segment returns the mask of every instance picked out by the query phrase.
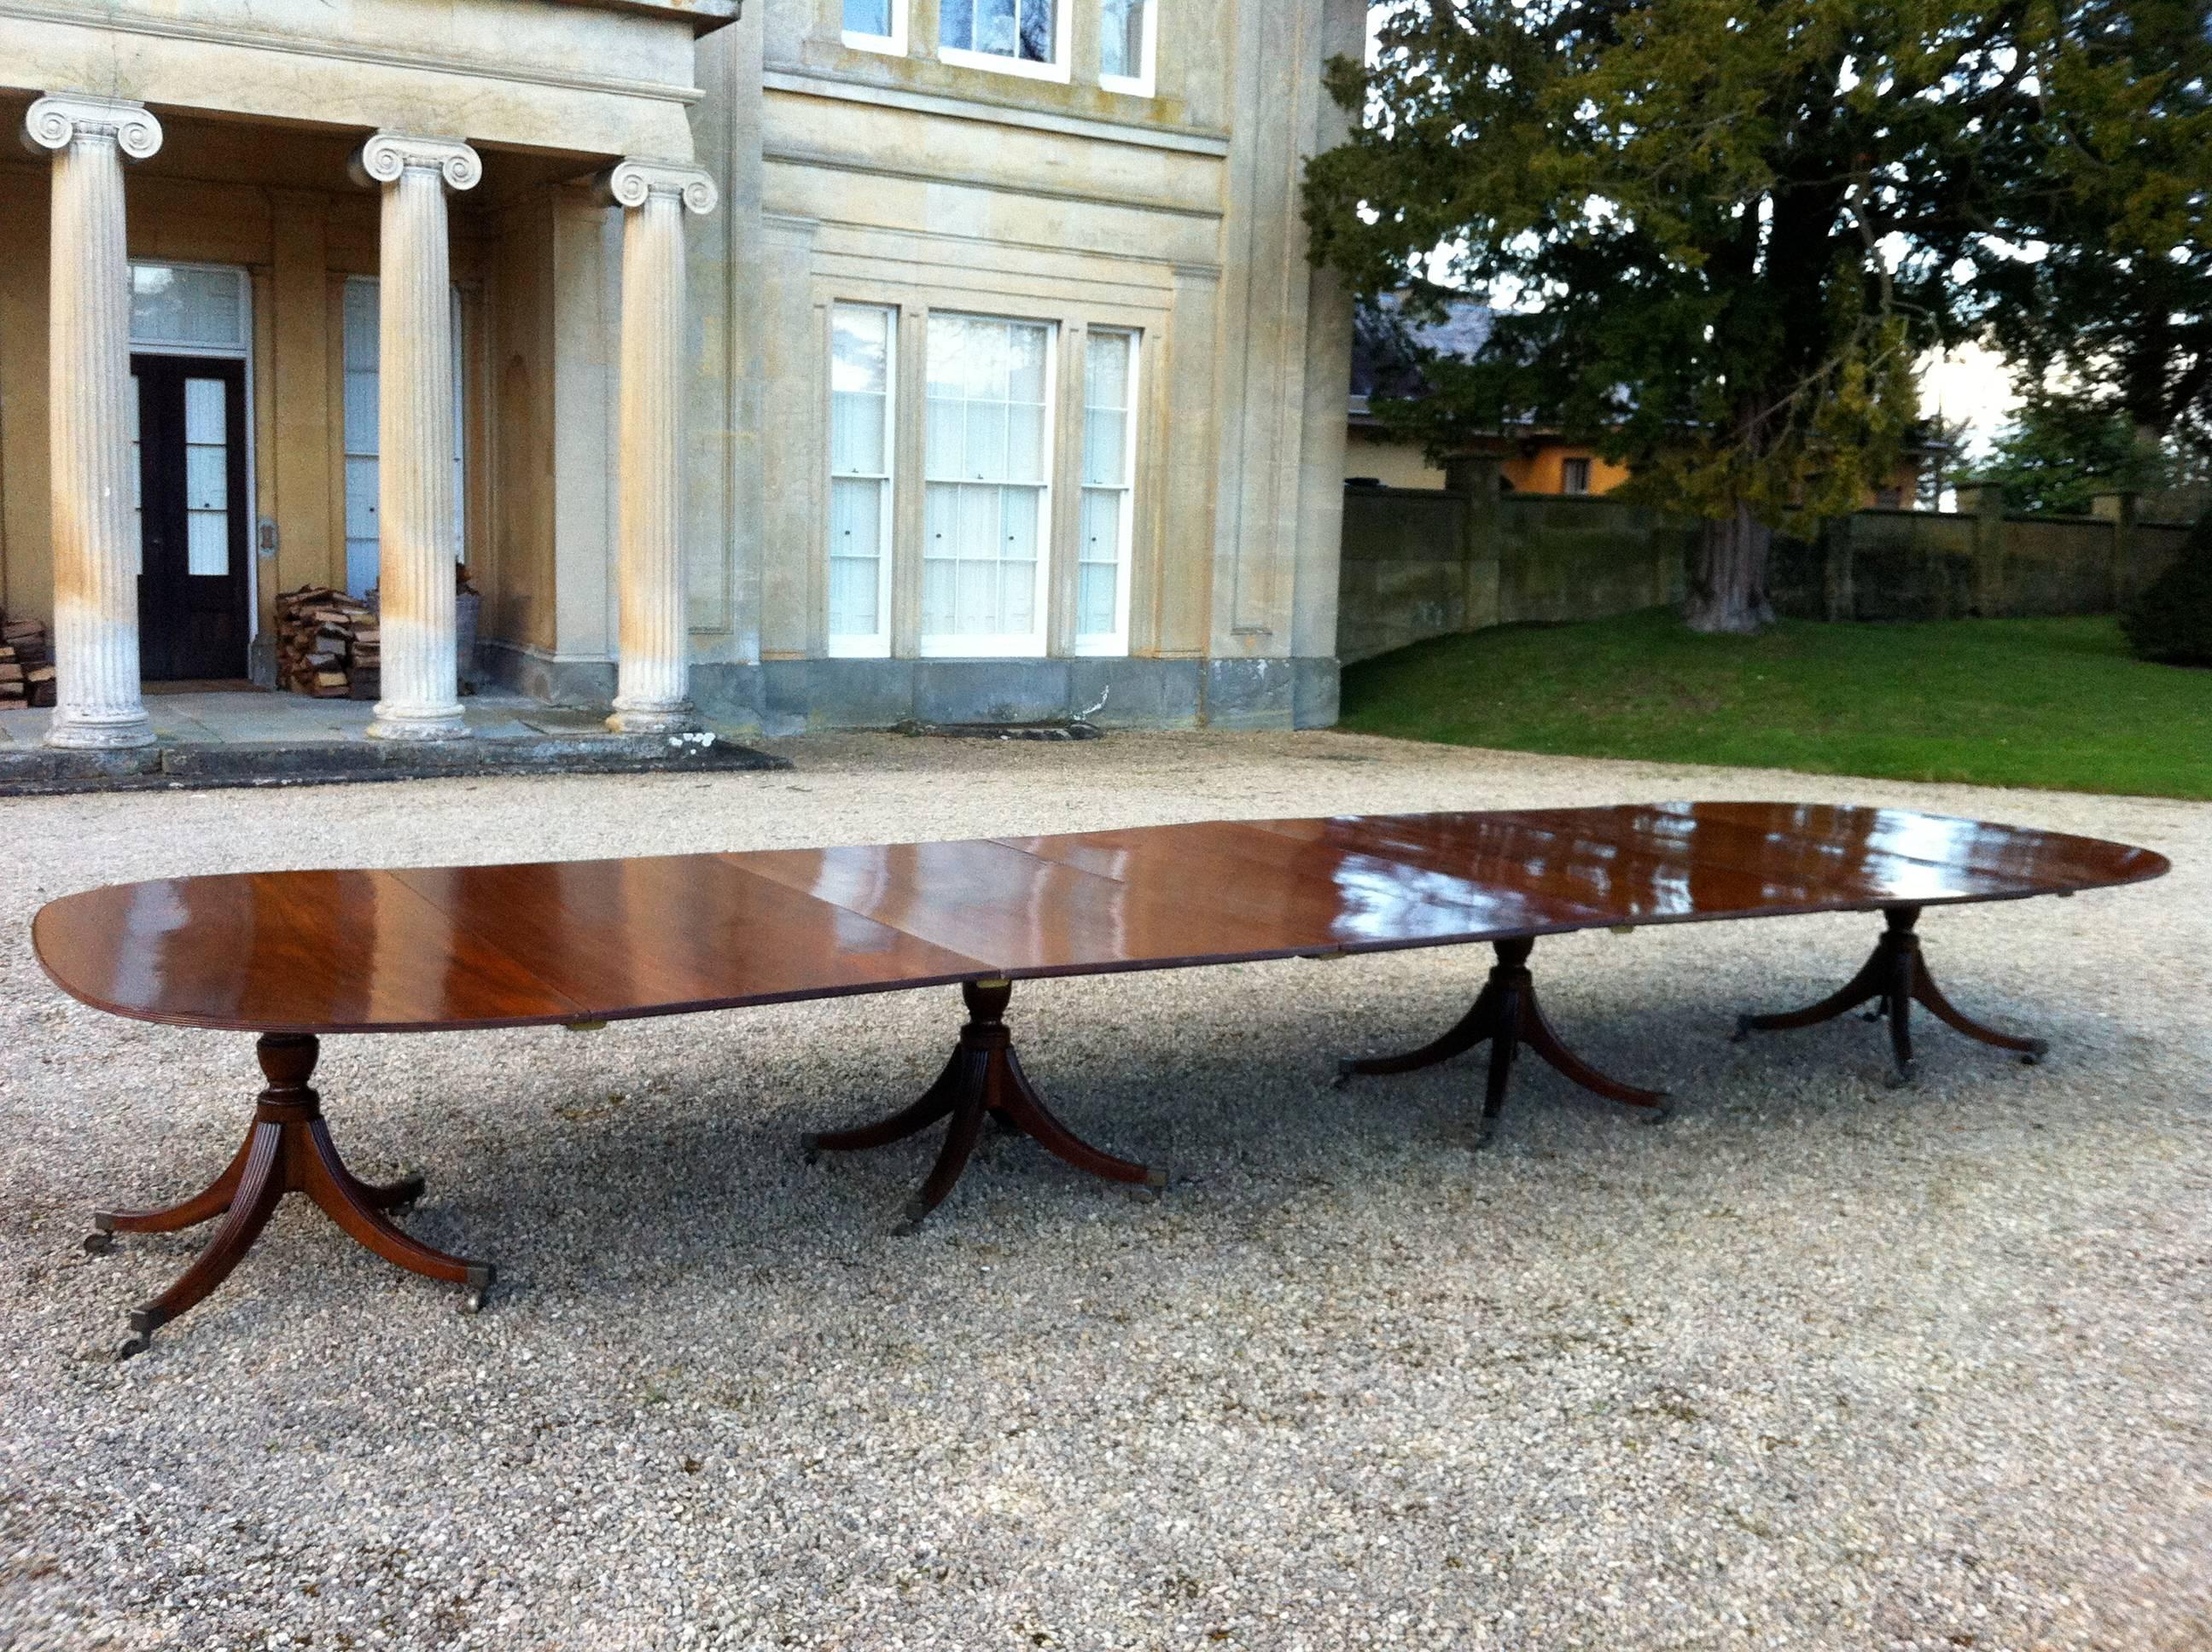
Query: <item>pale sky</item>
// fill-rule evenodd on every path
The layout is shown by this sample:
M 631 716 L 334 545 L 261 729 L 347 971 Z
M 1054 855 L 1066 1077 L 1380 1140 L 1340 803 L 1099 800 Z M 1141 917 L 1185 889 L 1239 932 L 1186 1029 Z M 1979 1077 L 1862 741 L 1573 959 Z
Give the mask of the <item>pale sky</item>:
M 1964 440 L 1982 457 L 2021 401 L 2013 386 L 2011 375 L 2002 358 L 1979 344 L 1971 344 L 1944 355 L 1932 352 L 1921 361 L 1921 406 L 1924 416 L 1969 420 L 1972 427 Z

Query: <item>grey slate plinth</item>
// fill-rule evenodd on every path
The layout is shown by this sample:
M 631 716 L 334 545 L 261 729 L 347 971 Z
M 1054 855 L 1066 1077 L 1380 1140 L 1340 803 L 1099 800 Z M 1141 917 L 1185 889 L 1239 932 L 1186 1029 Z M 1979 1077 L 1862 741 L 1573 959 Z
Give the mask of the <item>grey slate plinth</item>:
M 93 791 L 278 787 L 459 776 L 736 771 L 789 768 L 789 762 L 710 733 L 669 735 L 563 734 L 416 743 L 348 741 L 223 744 L 173 743 L 124 753 L 70 752 L 44 750 L 0 750 L 0 796 Z
M 907 724 L 1023 726 L 1084 720 L 1104 729 L 1155 730 L 1193 729 L 1281 730 L 1330 726 L 1337 720 L 1339 667 L 1333 658 L 1217 659 L 1128 657 L 1064 657 L 1023 659 L 805 659 L 740 664 L 700 662 L 690 670 L 691 696 L 702 715 L 717 725 L 779 738 L 824 730 L 883 730 Z M 493 673 L 504 686 L 566 705 L 605 704 L 613 689 L 611 668 L 586 662 L 558 665 L 515 650 L 497 647 L 486 654 Z
M 1068 661 L 1060 659 L 1004 661 L 927 659 L 917 662 L 913 717 L 930 724 L 1031 724 L 1071 715 Z

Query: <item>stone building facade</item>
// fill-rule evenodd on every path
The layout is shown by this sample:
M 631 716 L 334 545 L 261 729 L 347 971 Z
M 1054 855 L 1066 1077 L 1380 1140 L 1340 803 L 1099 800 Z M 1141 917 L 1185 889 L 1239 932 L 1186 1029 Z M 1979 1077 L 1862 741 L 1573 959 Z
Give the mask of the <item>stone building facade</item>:
M 1285 726 L 1332 721 L 1349 307 L 1305 262 L 1297 209 L 1300 163 L 1333 130 L 1321 67 L 1361 44 L 1359 0 L 0 0 L 0 113 L 26 149 L 0 182 L 0 609 L 52 618 L 62 691 L 52 738 L 85 746 L 146 739 L 142 680 L 269 678 L 276 593 L 307 583 L 378 590 L 383 616 L 382 738 L 458 738 L 453 562 L 465 561 L 483 593 L 481 658 L 495 678 L 556 700 L 608 705 L 619 727 L 665 730 L 701 715 L 759 729 L 1049 717 L 1090 709 L 1116 724 Z

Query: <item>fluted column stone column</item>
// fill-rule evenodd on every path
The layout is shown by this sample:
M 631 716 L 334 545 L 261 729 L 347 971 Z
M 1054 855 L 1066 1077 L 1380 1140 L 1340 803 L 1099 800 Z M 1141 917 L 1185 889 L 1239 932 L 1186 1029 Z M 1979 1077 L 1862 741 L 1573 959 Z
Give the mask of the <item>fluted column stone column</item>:
M 138 103 L 62 94 L 40 96 L 28 109 L 23 137 L 33 151 L 52 151 L 48 401 L 57 704 L 46 741 L 51 745 L 82 750 L 150 745 L 155 737 L 141 701 L 137 585 L 130 426 L 129 291 L 122 158 L 145 159 L 160 148 L 162 130 L 153 115 Z
M 481 179 L 481 161 L 471 147 L 455 140 L 380 131 L 366 142 L 351 163 L 357 181 L 382 188 L 380 255 L 379 503 L 382 694 L 368 735 L 387 740 L 451 739 L 469 735 L 458 695 L 456 641 L 457 562 L 453 343 L 447 191 L 470 189 Z
M 688 689 L 690 646 L 683 532 L 682 465 L 684 443 L 686 279 L 684 213 L 712 211 L 718 194 L 707 172 L 690 164 L 628 159 L 613 167 L 600 181 L 604 197 L 624 209 L 618 422 L 618 683 L 610 728 L 632 733 L 680 732 L 697 726 Z

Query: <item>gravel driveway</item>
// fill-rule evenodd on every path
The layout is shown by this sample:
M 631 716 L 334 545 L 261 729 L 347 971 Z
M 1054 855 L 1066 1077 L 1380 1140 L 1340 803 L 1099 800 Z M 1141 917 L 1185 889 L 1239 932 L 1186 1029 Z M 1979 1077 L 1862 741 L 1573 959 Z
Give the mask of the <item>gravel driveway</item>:
M 2212 806 L 1498 755 L 1322 735 L 1122 737 L 1090 746 L 1001 746 L 856 737 L 786 743 L 799 772 L 13 800 L 0 813 L 0 1647 L 924 1648 L 2034 1649 L 2203 1652 L 2212 1633 Z M 248 1040 L 120 1022 L 67 1001 L 35 969 L 27 922 L 42 900 L 100 882 L 228 869 L 561 857 L 1035 831 L 1221 817 L 1700 797 L 1875 800 L 2128 839 L 2173 857 L 2166 881 L 2074 900 L 1930 912 L 1922 927 L 1937 976 L 1968 1012 L 2052 1040 L 2036 1070 L 1928 1025 L 1917 1090 L 1885 1090 L 1882 1036 L 1855 1020 L 1731 1047 L 1736 1011 L 1808 1000 L 1858 966 L 1879 926 L 1856 915 L 1547 940 L 1534 959 L 1553 1019 L 1601 1067 L 1676 1090 L 1676 1118 L 1653 1130 L 1529 1066 L 1487 1155 L 1464 1150 L 1475 1063 L 1331 1090 L 1336 1054 L 1419 1042 L 1465 1009 L 1487 949 L 1023 986 L 1012 1017 L 1029 1070 L 1079 1131 L 1179 1173 L 1164 1201 L 1083 1179 L 1020 1140 L 994 1143 L 927 1234 L 889 1236 L 934 1139 L 806 1169 L 798 1133 L 872 1115 L 935 1075 L 958 1015 L 949 990 L 562 1032 L 330 1040 L 319 1079 L 340 1146 L 363 1175 L 428 1171 L 416 1232 L 500 1264 L 502 1291 L 483 1315 L 372 1259 L 295 1200 L 223 1291 L 118 1366 L 124 1313 L 181 1267 L 195 1236 L 126 1237 L 104 1259 L 77 1250 L 93 1199 L 159 1202 L 204 1184 L 235 1145 L 258 1083 Z

